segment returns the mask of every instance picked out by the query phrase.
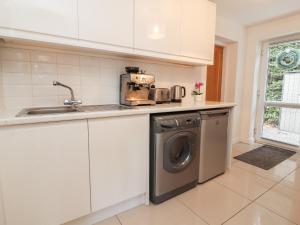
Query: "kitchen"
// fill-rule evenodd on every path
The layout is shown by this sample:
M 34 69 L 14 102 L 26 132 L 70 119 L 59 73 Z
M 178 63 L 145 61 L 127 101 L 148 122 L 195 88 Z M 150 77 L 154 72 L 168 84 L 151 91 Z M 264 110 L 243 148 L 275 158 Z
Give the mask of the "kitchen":
M 153 1 L 139 0 L 69 0 L 41 1 L 25 0 L 15 1 L 5 0 L 0 2 L 0 138 L 1 142 L 0 159 L 0 225 L 72 225 L 201 224 L 231 224 L 255 205 L 254 200 L 297 169 L 300 159 L 296 149 L 281 145 L 291 151 L 267 172 L 268 181 L 260 181 L 262 175 L 249 172 L 247 165 L 254 165 L 253 158 L 242 159 L 243 154 L 256 151 L 261 145 L 247 140 L 242 134 L 246 134 L 246 107 L 243 102 L 247 97 L 243 65 L 240 60 L 245 53 L 245 28 L 220 18 L 218 4 L 207 0 L 157 0 Z M 254 219 L 261 218 L 267 225 L 277 217 L 269 208 L 260 215 L 247 215 Z M 283 224 L 297 224 L 298 218 L 290 218 L 275 210 Z M 215 45 L 223 47 L 222 60 L 216 50 Z M 248 178 L 233 187 L 228 182 Z M 284 174 L 278 175 L 275 170 L 278 166 L 284 168 Z M 217 97 L 211 101 L 209 95 L 218 91 Z M 255 194 L 245 192 L 254 185 Z M 219 73 L 218 81 L 209 79 Z

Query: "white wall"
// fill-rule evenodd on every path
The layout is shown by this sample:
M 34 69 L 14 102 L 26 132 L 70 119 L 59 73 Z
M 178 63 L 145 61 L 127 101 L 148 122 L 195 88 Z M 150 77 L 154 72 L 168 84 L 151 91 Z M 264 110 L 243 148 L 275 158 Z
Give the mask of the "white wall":
M 241 140 L 245 142 L 254 142 L 254 133 L 256 114 L 256 109 L 257 99 L 256 95 L 258 88 L 259 73 L 260 65 L 260 56 L 262 44 L 264 41 L 284 36 L 296 34 L 300 32 L 300 13 L 286 17 L 277 19 L 257 25 L 253 26 L 247 28 L 246 32 L 247 36 L 246 45 L 246 51 L 244 77 L 243 85 L 242 116 L 241 120 L 242 124 L 241 136 Z
M 0 225 L 5 225 L 5 218 L 4 213 L 3 200 L 2 193 L 1 180 L 0 182 Z
M 21 108 L 43 106 L 62 105 L 64 99 L 69 97 L 69 91 L 63 88 L 52 86 L 52 81 L 57 80 L 67 84 L 74 88 L 76 98 L 82 99 L 83 104 L 119 104 L 119 78 L 120 74 L 125 72 L 124 66 L 138 66 L 148 73 L 156 75 L 156 87 L 169 87 L 176 84 L 182 85 L 187 88 L 187 96 L 183 101 L 193 101 L 191 93 L 196 81 L 205 81 L 205 67 L 200 67 L 184 66 L 176 64 L 170 64 L 155 62 L 134 61 L 123 58 L 119 58 L 110 56 L 94 55 L 84 52 L 75 52 L 65 51 L 58 49 L 52 49 L 22 46 L 9 46 L 5 45 L 0 48 L 0 63 L 1 67 L 0 80 L 0 110 L 20 110 Z
M 220 16 L 217 16 L 216 36 L 217 44 L 219 43 L 225 47 L 224 50 L 223 72 L 222 91 L 222 100 L 227 101 L 236 102 L 237 106 L 234 111 L 233 122 L 233 143 L 240 141 L 240 121 L 242 94 L 242 85 L 244 64 L 245 36 L 245 31 L 244 27 L 236 22 Z
M 245 33 L 244 30 L 244 26 L 230 19 L 223 17 L 224 16 L 217 15 L 216 26 L 216 36 L 221 38 L 226 39 L 231 42 L 239 42 L 244 40 Z M 218 14 L 218 10 L 217 13 Z

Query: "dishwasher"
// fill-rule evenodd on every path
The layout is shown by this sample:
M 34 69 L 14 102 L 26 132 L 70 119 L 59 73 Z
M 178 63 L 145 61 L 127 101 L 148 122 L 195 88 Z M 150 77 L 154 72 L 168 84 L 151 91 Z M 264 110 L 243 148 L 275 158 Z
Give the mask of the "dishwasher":
M 228 123 L 229 113 L 229 109 L 216 109 L 214 110 L 200 111 L 201 121 L 201 127 L 200 150 L 200 155 L 199 178 L 199 183 L 203 183 L 225 172 L 226 168 L 227 155 Z

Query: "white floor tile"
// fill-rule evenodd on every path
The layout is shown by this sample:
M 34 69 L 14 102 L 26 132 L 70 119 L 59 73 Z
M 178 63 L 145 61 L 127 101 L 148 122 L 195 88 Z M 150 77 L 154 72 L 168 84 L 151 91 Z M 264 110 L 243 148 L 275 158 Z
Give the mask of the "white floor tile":
M 291 221 L 297 224 L 300 224 L 300 192 L 287 187 L 285 185 L 279 184 L 272 189 L 257 200 L 256 202 L 269 209 L 273 211 L 279 215 L 290 220 Z
M 203 219 L 211 225 L 219 225 L 224 222 L 230 218 L 250 203 L 250 201 L 231 191 L 227 188 L 217 183 L 213 182 L 208 182 L 179 196 L 178 198 L 181 201 Z
M 126 212 L 119 215 L 118 216 L 122 224 L 123 225 L 208 225 L 198 217 L 190 210 L 182 204 L 176 199 L 172 199 L 159 205 L 141 206 Z
M 121 225 L 118 220 L 117 217 L 114 217 L 107 219 L 101 222 L 94 224 L 95 225 Z
M 251 165 L 240 161 L 240 162 L 235 163 L 233 166 L 238 167 L 245 170 L 256 174 L 263 177 L 277 182 L 281 180 L 287 176 L 289 174 L 294 171 L 295 168 L 286 166 L 281 164 L 280 166 L 280 164 L 269 170 L 265 170 Z
M 269 189 L 275 184 L 275 182 L 257 175 L 255 174 L 233 166 L 232 169 L 227 171 L 224 175 L 218 177 L 213 181 L 215 181 L 225 186 L 234 191 L 247 198 L 251 200 L 255 199 L 261 195 Z
M 293 223 L 289 222 L 289 221 L 262 207 L 256 204 L 252 204 L 243 210 L 231 219 L 224 224 L 225 225 L 296 225 Z
M 300 168 L 299 168 L 285 178 L 282 182 L 282 184 L 294 189 L 298 191 L 300 191 Z
M 259 144 L 256 144 L 256 143 L 252 145 L 247 144 L 243 143 L 237 143 L 233 145 L 232 156 L 233 157 L 237 156 L 252 150 L 261 146 L 263 145 Z

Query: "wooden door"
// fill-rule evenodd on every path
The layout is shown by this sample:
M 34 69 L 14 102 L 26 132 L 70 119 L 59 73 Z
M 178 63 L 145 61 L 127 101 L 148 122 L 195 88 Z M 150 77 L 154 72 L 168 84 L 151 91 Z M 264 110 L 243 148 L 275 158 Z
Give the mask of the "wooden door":
M 222 74 L 223 58 L 223 54 L 224 48 L 221 46 L 215 46 L 214 57 L 214 65 L 209 66 L 207 67 L 206 96 L 206 100 L 209 101 L 219 101 L 221 100 L 222 80 Z

